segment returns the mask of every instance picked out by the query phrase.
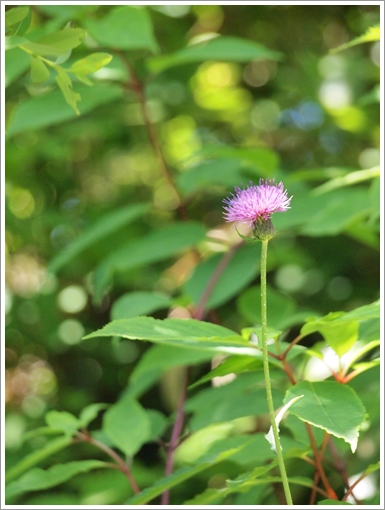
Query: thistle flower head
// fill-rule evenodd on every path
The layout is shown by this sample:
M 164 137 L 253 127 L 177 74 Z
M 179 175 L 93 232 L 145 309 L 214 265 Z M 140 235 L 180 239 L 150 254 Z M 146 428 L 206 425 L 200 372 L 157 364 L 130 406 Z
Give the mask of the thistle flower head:
M 254 236 L 258 239 L 269 238 L 273 236 L 275 232 L 271 220 L 271 215 L 275 212 L 286 212 L 290 207 L 290 202 L 292 197 L 288 197 L 287 190 L 285 190 L 282 182 L 276 185 L 273 180 L 266 180 L 260 179 L 259 185 L 254 185 L 250 180 L 250 186 L 243 189 L 236 187 L 235 192 L 231 197 L 223 200 L 226 205 L 224 207 L 224 217 L 226 221 L 245 223 L 253 227 Z

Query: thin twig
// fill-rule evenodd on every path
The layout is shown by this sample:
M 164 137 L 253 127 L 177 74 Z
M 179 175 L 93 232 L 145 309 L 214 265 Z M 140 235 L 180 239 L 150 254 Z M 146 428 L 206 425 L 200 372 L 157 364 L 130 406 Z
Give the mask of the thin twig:
M 184 378 L 182 385 L 181 392 L 177 408 L 177 412 L 175 421 L 172 430 L 170 442 L 167 450 L 167 454 L 165 470 L 165 477 L 171 474 L 173 470 L 174 458 L 174 451 L 178 445 L 183 428 L 185 415 L 184 410 L 185 401 L 187 396 L 188 376 L 189 371 L 186 367 L 184 370 Z M 168 505 L 169 501 L 170 491 L 168 490 L 163 493 L 161 499 L 161 505 Z
M 75 437 L 80 440 L 87 442 L 93 445 L 103 451 L 113 459 L 117 463 L 117 468 L 125 474 L 135 494 L 140 493 L 140 489 L 137 484 L 129 468 L 125 462 L 121 458 L 117 453 L 106 445 L 95 439 L 87 431 L 78 432 Z
M 183 199 L 175 183 L 164 157 L 158 138 L 156 131 L 152 122 L 151 122 L 146 101 L 143 84 L 138 77 L 134 67 L 124 52 L 120 50 L 112 50 L 118 55 L 119 55 L 127 69 L 129 76 L 129 80 L 126 86 L 136 94 L 140 105 L 144 122 L 149 140 L 159 163 L 159 168 L 163 176 L 173 190 L 177 197 L 179 204 L 177 208 L 178 213 L 183 221 L 188 219 L 186 211 L 184 206 Z

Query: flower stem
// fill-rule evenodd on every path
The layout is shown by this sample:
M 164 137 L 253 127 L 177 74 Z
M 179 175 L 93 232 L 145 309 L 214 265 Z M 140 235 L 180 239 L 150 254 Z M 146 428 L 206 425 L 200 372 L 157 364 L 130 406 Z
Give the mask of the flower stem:
M 267 310 L 266 287 L 266 270 L 267 254 L 268 240 L 262 240 L 261 267 L 261 311 L 262 333 L 263 364 L 267 398 L 270 419 L 274 437 L 276 449 L 276 453 L 286 499 L 287 505 L 293 505 L 290 489 L 286 472 L 279 436 L 278 427 L 276 423 L 269 370 L 269 366 L 267 344 Z

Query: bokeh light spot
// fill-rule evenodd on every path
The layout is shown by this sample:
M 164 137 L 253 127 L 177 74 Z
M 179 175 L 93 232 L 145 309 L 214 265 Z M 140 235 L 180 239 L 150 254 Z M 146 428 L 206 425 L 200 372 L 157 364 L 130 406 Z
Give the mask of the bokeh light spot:
M 80 322 L 76 320 L 72 319 L 67 319 L 60 324 L 58 330 L 58 334 L 60 338 L 65 344 L 70 345 L 74 345 L 80 342 L 84 334 L 84 328 Z
M 64 312 L 71 313 L 77 313 L 83 310 L 87 303 L 87 295 L 84 289 L 77 285 L 72 285 L 67 287 L 60 292 L 58 296 L 58 302 L 59 306 Z

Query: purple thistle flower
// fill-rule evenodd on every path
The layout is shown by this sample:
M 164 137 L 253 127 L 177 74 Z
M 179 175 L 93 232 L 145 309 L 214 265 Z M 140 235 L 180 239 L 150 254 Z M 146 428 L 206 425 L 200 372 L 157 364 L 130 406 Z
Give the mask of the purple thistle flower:
M 292 197 L 288 197 L 287 192 L 284 188 L 282 181 L 275 186 L 274 179 L 266 180 L 260 179 L 258 186 L 254 185 L 250 180 L 250 187 L 242 189 L 235 187 L 235 194 L 231 193 L 231 198 L 227 198 L 222 201 L 226 204 L 224 207 L 224 217 L 226 221 L 245 223 L 253 227 L 255 237 L 259 239 L 272 237 L 275 233 L 274 228 L 271 222 L 271 215 L 275 212 L 286 212 L 290 207 L 290 202 Z

